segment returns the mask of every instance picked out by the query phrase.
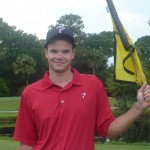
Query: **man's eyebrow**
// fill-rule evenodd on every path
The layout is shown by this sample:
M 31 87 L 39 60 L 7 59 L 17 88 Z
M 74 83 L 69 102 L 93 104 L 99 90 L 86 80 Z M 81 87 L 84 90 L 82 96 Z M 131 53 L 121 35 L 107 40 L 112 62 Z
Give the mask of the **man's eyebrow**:
M 51 50 L 58 51 L 56 49 L 49 49 L 51 52 Z
M 65 50 L 61 50 L 62 52 L 72 51 L 70 50 L 72 49 L 63 49 Z M 59 51 L 61 51 L 60 50 L 55 49 L 49 49 L 49 51 Z
M 61 50 L 64 51 L 72 51 L 69 49 L 63 49 L 65 50 Z

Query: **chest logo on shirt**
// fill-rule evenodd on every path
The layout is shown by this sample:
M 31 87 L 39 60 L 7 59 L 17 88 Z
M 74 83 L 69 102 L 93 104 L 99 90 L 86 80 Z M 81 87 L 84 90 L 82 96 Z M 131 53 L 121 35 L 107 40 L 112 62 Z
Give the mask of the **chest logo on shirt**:
M 83 100 L 86 95 L 86 93 L 85 92 L 81 94 L 82 98 L 83 98 Z

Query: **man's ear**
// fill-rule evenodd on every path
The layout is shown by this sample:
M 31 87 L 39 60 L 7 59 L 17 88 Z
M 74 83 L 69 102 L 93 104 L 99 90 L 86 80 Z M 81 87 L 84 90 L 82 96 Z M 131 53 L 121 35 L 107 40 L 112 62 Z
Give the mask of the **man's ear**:
M 44 48 L 45 57 L 48 58 L 48 49 L 46 48 Z

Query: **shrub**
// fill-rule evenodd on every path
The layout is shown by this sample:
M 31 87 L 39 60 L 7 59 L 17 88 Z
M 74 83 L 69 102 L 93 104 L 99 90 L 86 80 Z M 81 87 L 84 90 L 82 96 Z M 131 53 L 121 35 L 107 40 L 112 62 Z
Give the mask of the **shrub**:
M 2 78 L 0 76 L 0 95 L 1 97 L 8 96 L 9 96 L 9 87 L 8 89 L 6 81 Z

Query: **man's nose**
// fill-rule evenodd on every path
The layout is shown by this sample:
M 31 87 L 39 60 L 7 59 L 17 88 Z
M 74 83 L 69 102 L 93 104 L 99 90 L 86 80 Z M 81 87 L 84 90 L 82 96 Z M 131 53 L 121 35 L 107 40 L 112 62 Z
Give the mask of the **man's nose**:
M 63 54 L 60 50 L 57 54 L 57 58 L 62 58 L 63 56 Z

